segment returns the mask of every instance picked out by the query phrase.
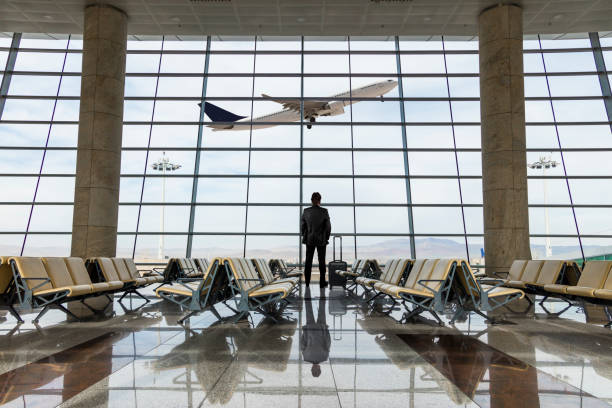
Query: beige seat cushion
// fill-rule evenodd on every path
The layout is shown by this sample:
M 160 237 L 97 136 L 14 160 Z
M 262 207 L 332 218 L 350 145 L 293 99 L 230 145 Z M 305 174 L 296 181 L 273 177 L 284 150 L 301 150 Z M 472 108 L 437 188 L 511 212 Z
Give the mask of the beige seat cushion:
M 598 289 L 597 291 L 596 289 L 594 294 L 596 298 L 598 298 L 608 300 L 612 300 L 612 290 L 610 289 Z
M 565 294 L 567 293 L 566 289 L 568 288 L 568 285 L 553 284 L 549 284 L 544 286 L 544 290 L 548 292 L 560 294 Z
M 595 290 L 594 288 L 578 286 L 568 286 L 566 290 L 567 292 L 565 293 L 576 296 L 589 297 L 594 297 L 595 295 L 594 294 Z
M 524 289 L 526 288 L 525 282 L 521 281 L 509 281 L 505 283 L 505 287 L 506 286 L 513 288 Z
M 294 286 L 291 282 L 285 282 L 284 283 L 272 284 L 261 287 L 256 289 L 249 292 L 249 297 L 257 297 L 272 294 L 282 294 L 282 297 L 285 297 L 290 294 Z
M 398 299 L 403 294 L 407 295 L 411 295 L 429 298 L 433 298 L 434 294 L 430 291 L 426 290 L 421 290 L 409 288 L 393 285 L 382 287 L 381 292 L 385 293 Z
M 358 283 L 364 286 L 372 286 L 377 283 L 382 281 L 377 279 L 361 277 L 359 278 L 357 278 L 357 283 Z
M 481 285 L 482 291 L 489 291 L 487 294 L 489 298 L 507 296 L 516 294 L 520 293 L 522 298 L 524 297 L 524 293 L 521 290 L 517 289 L 502 287 L 495 287 L 491 290 L 492 286 L 486 285 Z
M 156 295 L 161 298 L 160 293 L 175 294 L 189 297 L 193 296 L 193 292 L 196 291 L 199 285 L 199 282 L 190 282 L 185 285 L 192 289 L 191 290 L 183 285 L 179 285 L 165 286 L 161 287 L 156 290 Z

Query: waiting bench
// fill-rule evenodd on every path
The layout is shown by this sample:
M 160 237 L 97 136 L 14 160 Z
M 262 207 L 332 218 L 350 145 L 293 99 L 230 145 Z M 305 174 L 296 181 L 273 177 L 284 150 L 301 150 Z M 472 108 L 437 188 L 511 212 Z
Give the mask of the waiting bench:
M 237 320 L 245 316 L 251 311 L 256 311 L 277 322 L 276 314 L 281 311 L 281 304 L 293 291 L 296 284 L 292 281 L 274 282 L 266 284 L 264 279 L 258 274 L 252 262 L 244 258 L 223 258 L 223 264 L 228 276 L 229 286 L 238 311 Z

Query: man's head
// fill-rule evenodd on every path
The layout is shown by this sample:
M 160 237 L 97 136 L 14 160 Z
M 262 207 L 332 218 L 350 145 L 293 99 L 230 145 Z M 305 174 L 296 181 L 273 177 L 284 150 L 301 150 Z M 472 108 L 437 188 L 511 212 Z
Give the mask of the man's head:
M 321 368 L 319 364 L 313 364 L 311 370 L 312 376 L 315 377 L 319 377 L 321 373 Z
M 322 198 L 320 193 L 316 192 L 314 192 L 311 197 L 311 201 L 313 205 L 319 205 L 321 204 L 321 200 Z

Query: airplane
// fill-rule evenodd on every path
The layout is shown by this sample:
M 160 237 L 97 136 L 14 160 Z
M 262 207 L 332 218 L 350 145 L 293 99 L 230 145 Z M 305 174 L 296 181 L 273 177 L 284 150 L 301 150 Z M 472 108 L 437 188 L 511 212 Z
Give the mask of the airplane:
M 232 113 L 209 102 L 205 103 L 204 111 L 213 122 L 234 122 L 230 124 L 214 124 L 206 125 L 216 131 L 259 129 L 272 127 L 277 125 L 267 123 L 259 124 L 255 122 L 292 122 L 299 121 L 301 105 L 299 99 L 277 99 L 265 94 L 261 94 L 264 99 L 276 102 L 283 106 L 283 110 L 252 119 Z M 340 115 L 344 113 L 344 107 L 360 101 L 350 100 L 325 101 L 309 100 L 303 100 L 304 119 L 312 123 L 319 117 Z M 335 95 L 329 98 L 379 98 L 383 101 L 383 96 L 398 86 L 398 82 L 394 80 L 385 80 L 348 91 Z M 312 124 L 307 124 L 308 129 L 312 128 Z

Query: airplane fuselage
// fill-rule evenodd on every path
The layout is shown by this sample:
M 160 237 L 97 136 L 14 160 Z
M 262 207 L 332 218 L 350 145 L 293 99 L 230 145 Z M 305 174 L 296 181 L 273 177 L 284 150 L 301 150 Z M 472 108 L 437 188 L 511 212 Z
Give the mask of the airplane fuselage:
M 334 116 L 344 114 L 344 107 L 357 102 L 362 98 L 376 98 L 381 97 L 392 90 L 397 86 L 397 81 L 388 80 L 386 81 L 378 82 L 335 95 L 331 96 L 329 102 L 323 103 L 321 107 L 305 113 L 305 121 L 314 122 L 316 117 L 327 116 Z M 214 131 L 227 130 L 238 130 L 259 129 L 272 127 L 278 124 L 268 122 L 293 122 L 300 121 L 301 117 L 299 109 L 284 109 L 273 113 L 253 118 L 244 118 L 232 123 L 231 125 L 220 125 L 212 124 L 207 126 L 214 128 Z

